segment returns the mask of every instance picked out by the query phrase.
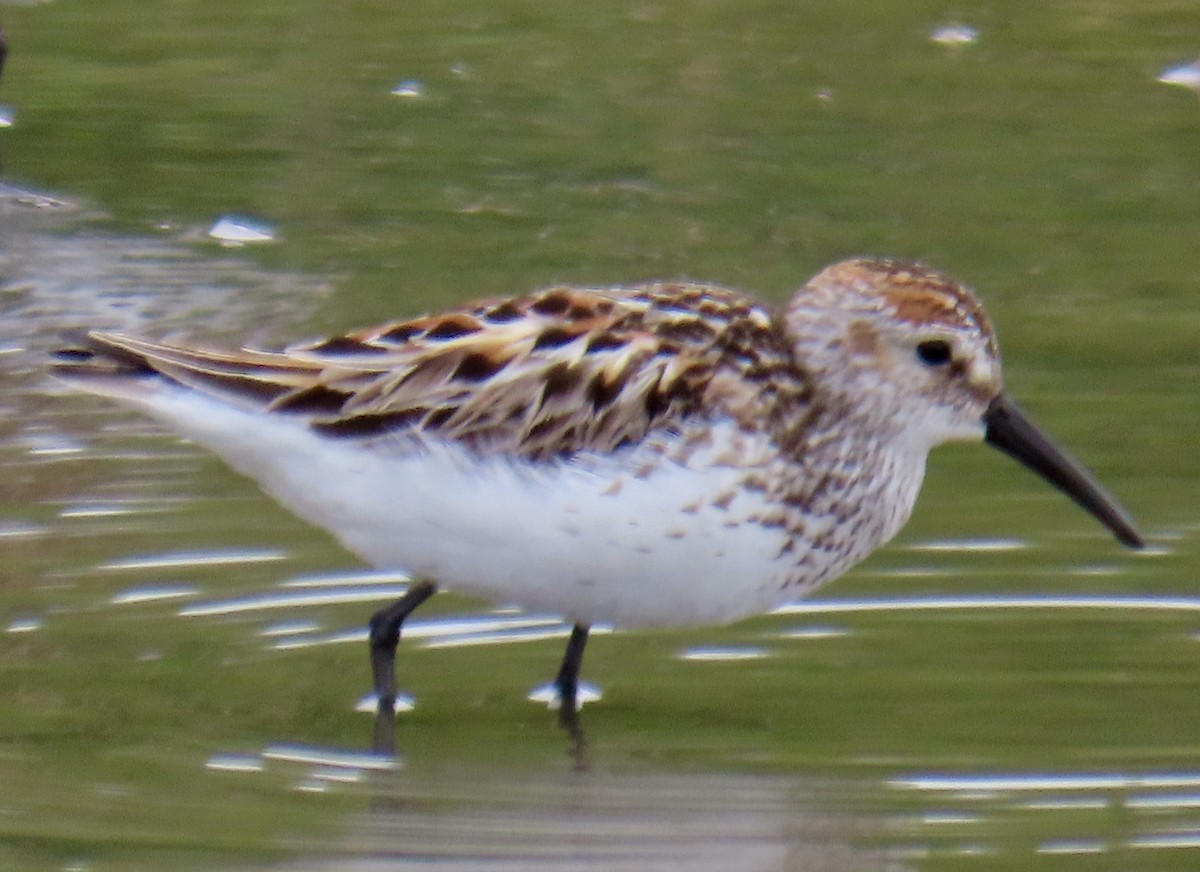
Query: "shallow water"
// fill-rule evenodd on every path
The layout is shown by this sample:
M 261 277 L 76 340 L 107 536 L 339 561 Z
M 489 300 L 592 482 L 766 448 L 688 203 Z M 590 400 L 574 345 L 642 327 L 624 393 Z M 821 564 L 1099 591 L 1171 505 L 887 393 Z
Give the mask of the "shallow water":
M 586 9 L 515 3 L 323 7 L 268 3 L 0 4 L 12 50 L 0 91 L 0 331 L 0 867 L 30 869 L 754 868 L 861 869 L 1195 868 L 1200 842 L 1200 516 L 1197 511 L 1200 368 L 1196 196 L 1200 189 L 1200 105 L 1181 74 L 1200 53 L 1200 15 L 1191 3 L 978 6 L 953 19 L 936 6 L 627 3 Z M 1005 459 L 975 445 L 938 451 L 914 521 L 895 543 L 816 598 L 731 627 L 673 633 L 597 633 L 583 667 L 596 697 L 581 714 L 588 745 L 576 754 L 541 697 L 569 628 L 556 619 L 442 595 L 415 616 L 401 646 L 396 758 L 372 757 L 364 617 L 405 587 L 404 573 L 369 573 L 208 456 L 133 415 L 47 384 L 43 368 L 62 331 L 93 326 L 268 344 L 557 281 L 600 283 L 683 276 L 717 279 L 777 299 L 827 261 L 862 252 L 921 257 L 978 287 L 1000 328 L 1010 389 L 1130 506 L 1152 542 L 1140 555 L 1122 551 L 1083 513 Z

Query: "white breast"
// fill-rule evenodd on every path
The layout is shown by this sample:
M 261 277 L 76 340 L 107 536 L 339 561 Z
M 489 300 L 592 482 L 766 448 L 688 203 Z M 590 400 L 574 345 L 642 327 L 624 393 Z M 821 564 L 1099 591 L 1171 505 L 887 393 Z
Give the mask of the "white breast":
M 319 437 L 301 419 L 237 409 L 186 390 L 163 386 L 133 398 L 179 431 L 208 447 L 302 518 L 333 533 L 347 548 L 378 568 L 401 568 L 457 591 L 484 596 L 494 602 L 559 613 L 575 620 L 633 626 L 724 623 L 769 609 L 795 593 L 783 590 L 792 562 L 777 560 L 785 541 L 785 531 L 752 521 L 766 508 L 761 495 L 739 488 L 744 471 L 718 462 L 733 433 L 733 425 L 717 425 L 710 444 L 683 462 L 663 461 L 647 472 L 650 456 L 632 450 L 618 459 L 586 454 L 564 463 L 539 463 L 496 457 L 481 459 L 450 443 L 381 442 L 368 451 L 361 440 Z

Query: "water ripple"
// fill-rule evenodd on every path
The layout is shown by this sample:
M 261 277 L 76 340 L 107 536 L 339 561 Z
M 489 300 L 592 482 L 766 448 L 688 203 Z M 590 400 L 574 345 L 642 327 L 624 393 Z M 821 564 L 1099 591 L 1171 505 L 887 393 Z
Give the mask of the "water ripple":
M 137 587 L 127 589 L 114 594 L 110 600 L 112 604 L 121 605 L 138 604 L 194 597 L 199 595 L 199 588 L 185 585 L 174 585 L 171 586 Z
M 715 662 L 731 662 L 761 659 L 771 656 L 771 652 L 767 648 L 746 646 L 699 646 L 685 649 L 678 653 L 678 659 L 686 661 Z
M 406 586 L 372 586 L 367 588 L 340 587 L 333 589 L 309 589 L 279 593 L 264 593 L 226 600 L 197 603 L 180 609 L 179 614 L 186 617 L 213 616 L 302 607 L 391 600 L 399 598 L 406 591 Z
M 166 553 L 132 557 L 106 562 L 96 568 L 101 571 L 125 571 L 134 570 L 192 568 L 271 562 L 287 559 L 286 551 L 275 549 L 248 549 Z
M 1200 847 L 1200 831 L 1195 827 L 1193 815 L 1200 802 L 1200 771 L 1165 771 L 1157 772 L 1006 772 L 950 774 L 924 773 L 895 777 L 885 783 L 894 790 L 930 797 L 940 805 L 948 798 L 972 806 L 971 810 L 947 812 L 940 808 L 917 818 L 917 827 L 950 822 L 1000 838 L 999 828 L 1014 820 L 1014 813 L 1067 812 L 1061 817 L 1038 817 L 1038 827 L 1071 827 L 1077 832 L 1044 838 L 1031 848 L 1035 854 L 1096 854 L 1132 849 L 1175 849 Z M 1077 834 L 1089 819 L 1081 816 L 1092 811 L 1095 823 L 1111 831 L 1114 813 L 1124 810 L 1124 827 L 1101 839 Z M 962 846 L 947 842 L 944 835 L 934 832 L 921 850 L 924 856 L 957 853 Z M 1183 815 L 1176 824 L 1169 817 L 1173 812 Z M 904 829 L 904 821 L 895 824 Z
M 1018 774 L 1002 773 L 990 774 L 986 773 L 957 775 L 923 774 L 894 778 L 888 781 L 889 786 L 900 789 L 941 792 L 978 792 L 982 794 L 999 792 L 1034 791 L 1120 790 L 1158 788 L 1200 787 L 1200 772 L 1164 772 L 1160 773 L 1039 773 Z
M 341 750 L 291 744 L 277 744 L 268 746 L 262 753 L 262 757 L 266 760 L 301 763 L 344 770 L 365 770 L 384 771 L 396 769 L 401 763 L 395 756 L 365 752 Z
M 1096 609 L 1200 612 L 1200 597 L 1128 595 L 1034 595 L 921 596 L 913 597 L 889 597 L 835 600 L 804 600 L 784 605 L 772 611 L 773 615 L 802 615 L 886 611 L 912 611 L 1018 609 Z

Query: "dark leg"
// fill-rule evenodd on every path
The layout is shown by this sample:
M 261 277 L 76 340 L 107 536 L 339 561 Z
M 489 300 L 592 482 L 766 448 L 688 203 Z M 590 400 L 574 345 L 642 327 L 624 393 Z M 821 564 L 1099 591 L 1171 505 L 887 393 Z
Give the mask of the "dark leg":
M 577 623 L 572 629 L 560 669 L 554 682 L 558 690 L 560 702 L 559 723 L 571 730 L 577 729 L 577 701 L 578 677 L 584 650 L 588 638 L 589 626 Z
M 574 768 L 580 772 L 589 769 L 586 753 L 586 743 L 578 716 L 577 706 L 578 676 L 589 630 L 587 625 L 575 624 L 571 632 L 560 668 L 554 682 L 558 690 L 560 703 L 559 714 L 559 723 L 567 732 L 570 738 L 567 755 L 574 761 Z
M 396 692 L 395 677 L 395 657 L 402 624 L 409 614 L 436 592 L 436 585 L 428 581 L 420 581 L 413 584 L 399 600 L 375 613 L 370 620 L 369 644 L 374 685 L 377 700 L 378 712 L 393 713 Z

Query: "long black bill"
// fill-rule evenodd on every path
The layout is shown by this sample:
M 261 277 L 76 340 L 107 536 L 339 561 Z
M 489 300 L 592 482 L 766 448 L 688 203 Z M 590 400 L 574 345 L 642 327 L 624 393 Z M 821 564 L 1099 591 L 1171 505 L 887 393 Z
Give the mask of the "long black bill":
M 1121 543 L 1131 548 L 1141 548 L 1145 544 L 1129 515 L 1087 469 L 1061 449 L 1009 398 L 1000 393 L 990 404 L 983 417 L 986 428 L 985 441 L 1022 463 L 1068 495 L 1109 529 Z

